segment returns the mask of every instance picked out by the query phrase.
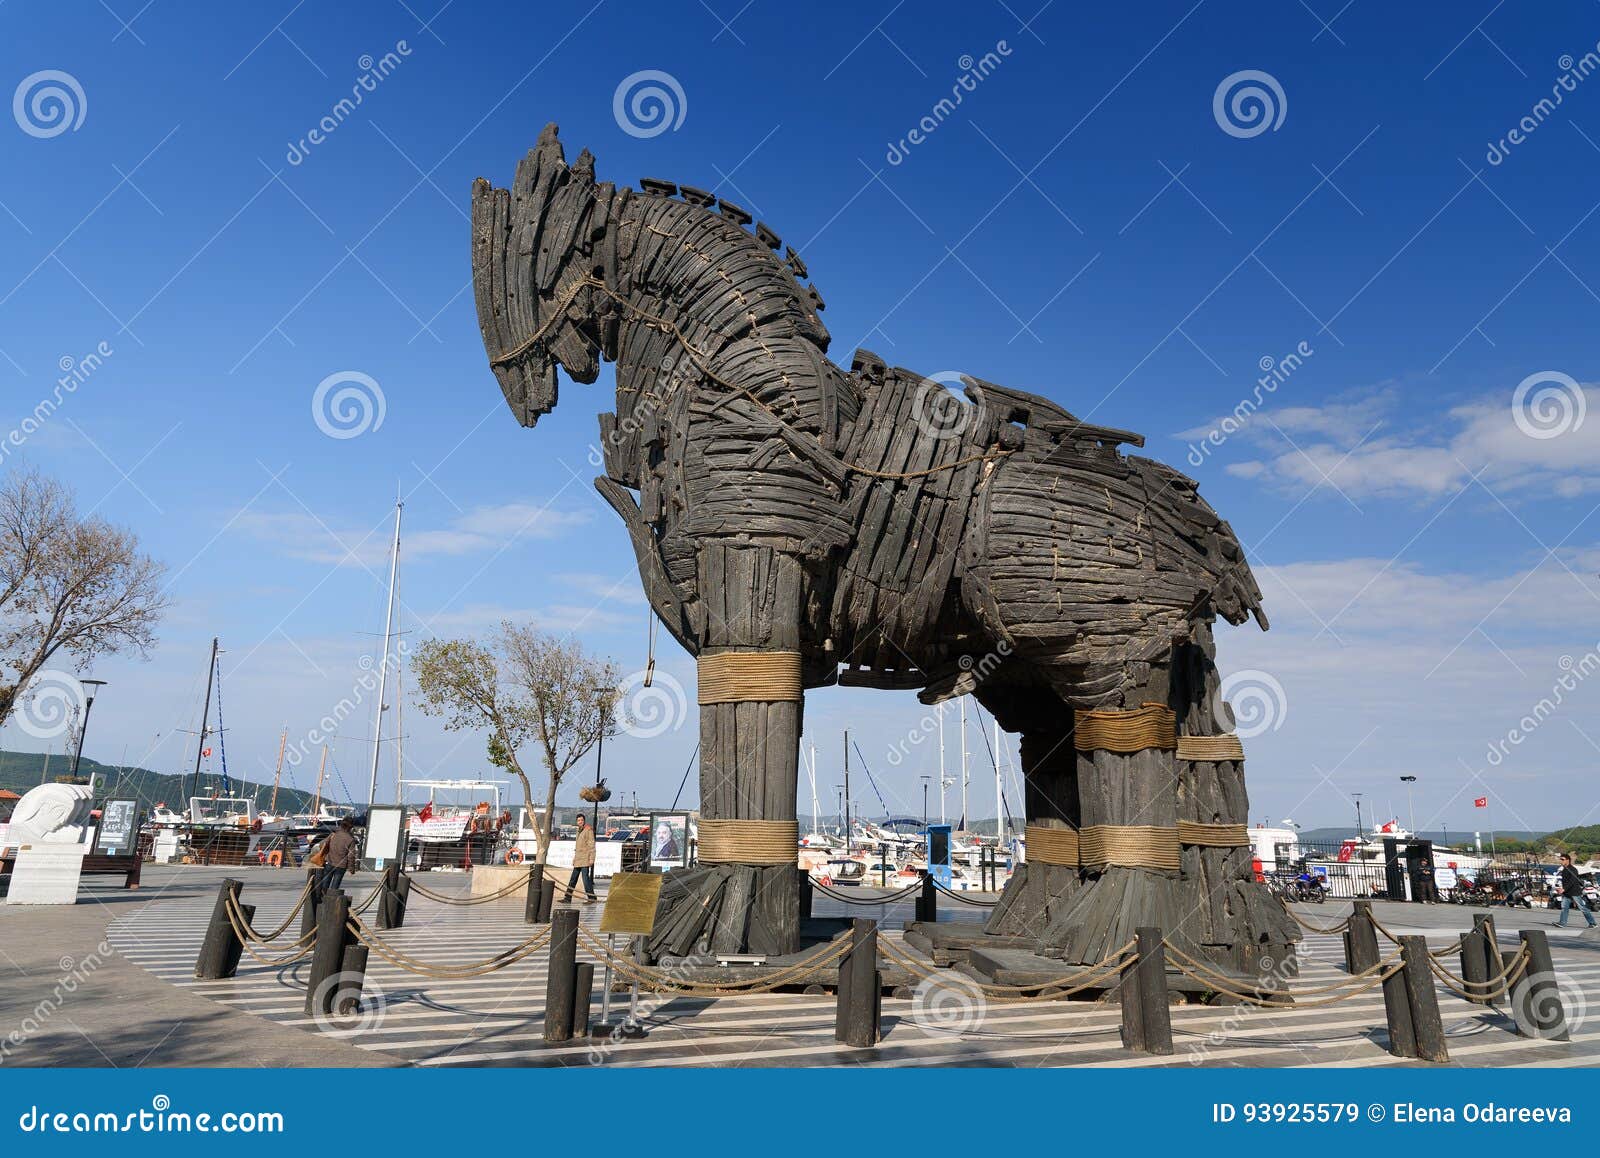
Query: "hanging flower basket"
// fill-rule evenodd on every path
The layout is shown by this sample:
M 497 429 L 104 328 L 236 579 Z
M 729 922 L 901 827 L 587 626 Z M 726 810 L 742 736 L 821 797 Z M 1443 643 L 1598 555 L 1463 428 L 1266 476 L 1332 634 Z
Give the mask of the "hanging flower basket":
M 612 792 L 602 779 L 597 784 L 584 786 L 579 792 L 580 799 L 589 803 L 602 803 L 607 801 L 611 798 Z

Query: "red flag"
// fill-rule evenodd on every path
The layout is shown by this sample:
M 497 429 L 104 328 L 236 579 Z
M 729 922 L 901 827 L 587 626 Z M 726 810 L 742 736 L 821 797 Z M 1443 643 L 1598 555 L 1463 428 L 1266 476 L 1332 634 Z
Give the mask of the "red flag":
M 425 823 L 432 818 L 433 806 L 431 800 L 418 812 L 416 817 L 417 821 Z
M 1486 808 L 1488 801 L 1486 796 L 1476 797 L 1474 801 L 1474 807 L 1479 808 Z

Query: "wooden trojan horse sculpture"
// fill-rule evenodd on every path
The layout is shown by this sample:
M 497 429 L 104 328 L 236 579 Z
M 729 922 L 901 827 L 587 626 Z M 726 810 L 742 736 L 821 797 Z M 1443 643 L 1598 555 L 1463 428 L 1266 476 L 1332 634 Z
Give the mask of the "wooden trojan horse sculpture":
M 472 256 L 477 309 L 489 361 L 514 416 L 529 428 L 557 404 L 557 365 L 582 384 L 595 381 L 601 359 L 615 364 L 616 411 L 599 416 L 605 475 L 595 485 L 627 526 L 649 601 L 664 625 L 697 660 L 701 717 L 699 866 L 670 877 L 651 944 L 657 954 L 793 952 L 798 946 L 797 773 L 804 689 L 830 684 L 919 690 L 926 704 L 971 692 L 1021 741 L 1030 862 L 1014 875 L 989 926 L 1069 961 L 1095 962 L 1126 941 L 1135 925 L 1157 925 L 1217 963 L 1243 969 L 1296 936 L 1251 871 L 1241 751 L 1218 693 L 1210 624 L 1261 616 L 1258 590 L 1235 537 L 1178 471 L 1116 449 L 1140 436 L 1081 422 L 1048 399 L 965 377 L 966 403 L 936 384 L 859 350 L 849 373 L 829 362 L 821 300 L 799 255 L 740 207 L 699 189 L 646 178 L 637 190 L 596 180 L 587 150 L 569 167 L 552 124 L 518 166 L 511 189 L 473 185 Z

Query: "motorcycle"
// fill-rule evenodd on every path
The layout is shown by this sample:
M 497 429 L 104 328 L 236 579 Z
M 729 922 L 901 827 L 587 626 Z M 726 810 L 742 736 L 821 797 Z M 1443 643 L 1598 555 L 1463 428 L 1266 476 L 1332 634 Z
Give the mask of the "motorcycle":
M 1294 900 L 1319 904 L 1325 902 L 1327 895 L 1327 887 L 1322 877 L 1315 874 L 1303 874 L 1291 883 L 1291 895 Z

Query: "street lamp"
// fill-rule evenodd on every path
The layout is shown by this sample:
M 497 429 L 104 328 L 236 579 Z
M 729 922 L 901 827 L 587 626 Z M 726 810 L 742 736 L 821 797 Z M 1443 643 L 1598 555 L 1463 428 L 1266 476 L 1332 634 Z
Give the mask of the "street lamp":
M 1417 780 L 1416 775 L 1401 775 L 1400 780 L 1407 785 L 1408 803 L 1408 814 L 1413 837 L 1417 836 L 1415 825 L 1414 803 L 1412 793 L 1412 786 Z
M 920 778 L 922 782 L 923 804 L 923 819 L 924 829 L 926 830 L 928 826 L 928 795 L 930 776 L 923 774 Z
M 92 679 L 86 679 L 78 681 L 85 688 L 86 700 L 83 719 L 80 728 L 72 768 L 72 776 L 76 780 L 78 772 L 89 717 L 98 688 L 105 686 L 108 681 Z

